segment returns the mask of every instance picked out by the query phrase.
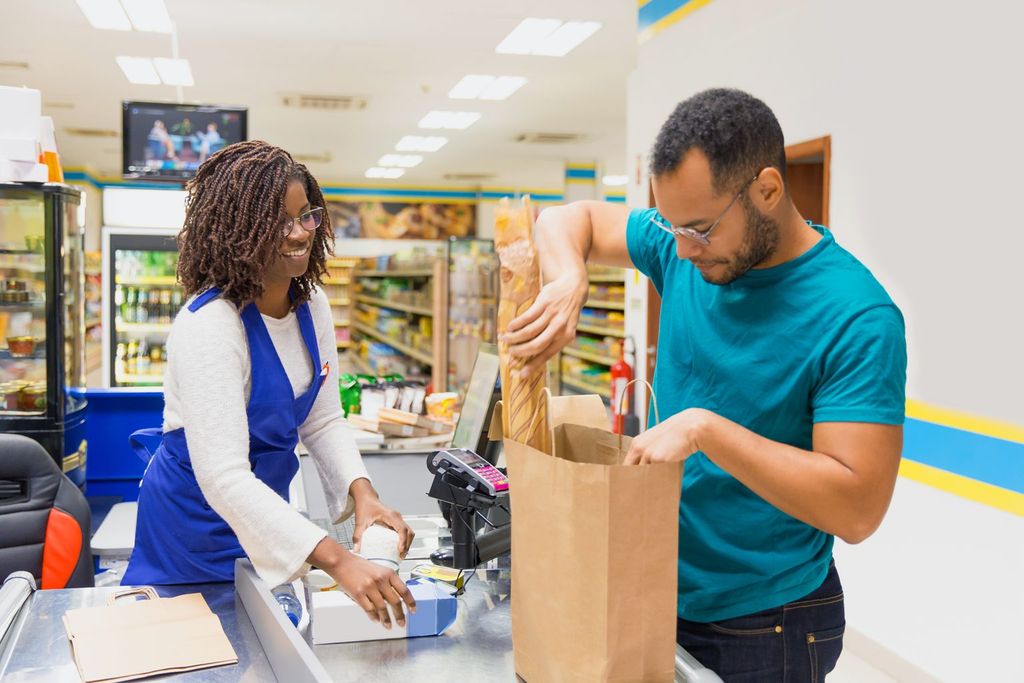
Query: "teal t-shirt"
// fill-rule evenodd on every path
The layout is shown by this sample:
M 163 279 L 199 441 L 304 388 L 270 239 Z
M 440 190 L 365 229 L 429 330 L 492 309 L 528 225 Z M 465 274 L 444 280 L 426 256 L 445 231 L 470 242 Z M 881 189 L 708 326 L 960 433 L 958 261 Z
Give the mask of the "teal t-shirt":
M 868 269 L 836 243 L 828 229 L 814 225 L 823 237 L 802 256 L 773 268 L 751 270 L 727 286 L 708 284 L 689 261 L 677 258 L 674 238 L 648 221 L 656 210 L 632 210 L 627 227 L 627 243 L 634 266 L 650 278 L 662 297 L 657 360 L 653 384 L 663 419 L 691 407 L 708 409 L 769 439 L 810 450 L 815 422 L 861 422 L 897 424 L 904 423 L 906 360 L 905 332 L 902 314 Z M 805 596 L 823 584 L 831 558 L 834 537 L 781 512 L 698 452 L 686 460 L 679 513 L 678 614 L 684 619 L 701 622 L 717 621 L 773 608 Z

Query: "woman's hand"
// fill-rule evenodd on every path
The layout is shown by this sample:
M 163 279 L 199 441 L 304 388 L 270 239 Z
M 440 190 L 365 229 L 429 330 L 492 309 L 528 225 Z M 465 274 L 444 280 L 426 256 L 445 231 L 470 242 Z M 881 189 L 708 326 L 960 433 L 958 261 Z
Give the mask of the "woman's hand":
M 399 547 L 400 555 L 403 559 L 408 552 L 414 539 L 415 534 L 405 521 L 400 513 L 384 505 L 379 498 L 367 479 L 359 479 L 350 486 L 350 493 L 355 501 L 355 528 L 353 534 L 354 549 L 358 552 L 363 532 L 374 524 L 380 524 L 394 530 L 399 536 Z
M 409 589 L 393 570 L 373 563 L 343 548 L 328 538 L 324 538 L 317 546 L 309 559 L 310 563 L 328 573 L 350 598 L 364 610 L 371 621 L 381 623 L 386 629 L 391 630 L 393 611 L 395 623 L 400 627 L 406 626 L 406 619 L 403 602 L 413 614 L 416 610 L 416 603 Z

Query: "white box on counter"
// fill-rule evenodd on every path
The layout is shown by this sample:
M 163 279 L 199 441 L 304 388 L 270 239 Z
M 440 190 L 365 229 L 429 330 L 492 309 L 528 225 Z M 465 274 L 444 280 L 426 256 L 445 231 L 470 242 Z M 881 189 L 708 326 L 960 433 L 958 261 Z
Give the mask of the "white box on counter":
M 364 610 L 339 589 L 324 591 L 310 590 L 309 610 L 314 644 L 340 643 L 441 635 L 454 622 L 457 614 L 457 600 L 450 592 L 440 585 L 428 580 L 415 580 L 406 582 L 418 606 L 415 614 L 406 613 L 407 625 L 400 628 L 394 623 L 389 631 L 378 623 L 370 621 Z
M 33 162 L 19 161 L 10 161 L 0 157 L 0 182 L 36 182 L 43 183 L 48 181 L 49 177 L 49 170 L 46 165 Z
M 40 155 L 40 147 L 37 139 L 19 138 L 4 138 L 0 137 L 0 158 L 11 161 L 28 162 L 37 163 Z

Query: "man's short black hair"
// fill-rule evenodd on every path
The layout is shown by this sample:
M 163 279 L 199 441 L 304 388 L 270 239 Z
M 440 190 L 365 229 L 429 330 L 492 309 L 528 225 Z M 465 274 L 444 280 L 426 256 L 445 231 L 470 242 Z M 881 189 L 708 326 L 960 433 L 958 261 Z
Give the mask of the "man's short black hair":
M 785 177 L 786 164 L 783 133 L 775 115 L 765 103 L 749 94 L 736 89 L 717 88 L 703 91 L 680 103 L 661 128 L 651 154 L 650 173 L 659 176 L 677 170 L 685 153 L 694 148 L 701 150 L 710 161 L 713 187 L 718 194 L 734 191 L 764 167 L 774 166 Z

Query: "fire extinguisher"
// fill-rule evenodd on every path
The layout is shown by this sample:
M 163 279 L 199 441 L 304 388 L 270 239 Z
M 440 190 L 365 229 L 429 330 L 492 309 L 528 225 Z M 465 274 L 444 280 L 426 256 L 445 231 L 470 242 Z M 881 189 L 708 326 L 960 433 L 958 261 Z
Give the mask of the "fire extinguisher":
M 628 395 L 623 402 L 623 395 L 629 382 L 633 379 L 633 368 L 625 361 L 625 340 L 620 347 L 620 357 L 611 367 L 611 407 L 613 419 L 613 432 L 617 434 L 624 434 L 625 417 L 630 411 L 630 401 Z

